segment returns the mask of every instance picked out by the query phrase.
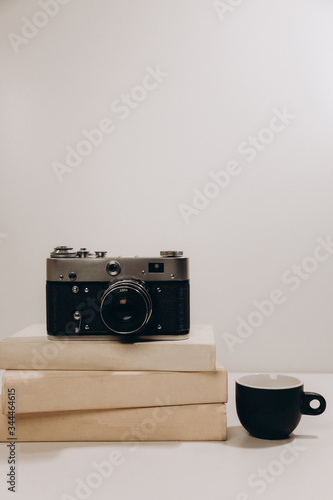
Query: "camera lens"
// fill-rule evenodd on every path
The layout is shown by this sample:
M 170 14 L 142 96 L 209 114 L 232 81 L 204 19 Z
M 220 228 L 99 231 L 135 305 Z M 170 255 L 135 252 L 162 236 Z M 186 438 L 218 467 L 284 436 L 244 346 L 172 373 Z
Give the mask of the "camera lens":
M 152 310 L 152 304 L 150 296 L 143 284 L 134 280 L 122 280 L 114 283 L 107 289 L 102 297 L 100 311 L 101 317 L 105 325 L 112 331 L 118 334 L 135 334 L 142 330 L 147 324 L 150 318 Z
M 110 275 L 115 276 L 119 274 L 120 270 L 121 270 L 120 265 L 117 261 L 110 261 L 107 265 L 107 271 Z

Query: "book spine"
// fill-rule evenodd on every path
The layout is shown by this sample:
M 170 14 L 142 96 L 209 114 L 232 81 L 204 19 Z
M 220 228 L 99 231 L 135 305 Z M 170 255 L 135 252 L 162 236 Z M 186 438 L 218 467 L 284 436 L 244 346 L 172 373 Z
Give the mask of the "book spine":
M 33 413 L 57 411 L 65 411 L 158 406 L 165 406 L 189 404 L 223 403 L 227 402 L 227 373 L 225 368 L 220 367 L 214 372 L 156 372 L 152 371 L 130 372 L 94 371 L 90 372 L 54 371 L 32 371 L 8 370 L 4 373 L 2 383 L 3 405 L 3 412 L 8 414 L 8 406 L 5 402 L 7 394 L 14 390 L 16 395 L 16 413 Z
M 14 435 L 16 442 L 52 442 L 103 441 L 220 441 L 226 439 L 226 404 L 204 404 L 202 405 L 191 405 L 141 408 L 133 409 L 119 409 L 91 411 L 67 412 L 23 415 L 16 415 Z M 8 429 L 8 415 L 0 415 L 0 442 L 9 442 Z

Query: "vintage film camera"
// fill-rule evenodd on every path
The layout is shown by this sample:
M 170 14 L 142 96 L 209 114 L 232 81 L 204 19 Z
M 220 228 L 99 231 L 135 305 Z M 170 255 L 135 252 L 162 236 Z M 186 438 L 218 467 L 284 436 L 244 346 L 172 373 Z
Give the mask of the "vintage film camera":
M 85 247 L 75 252 L 71 247 L 59 246 L 54 249 L 47 261 L 46 301 L 47 305 L 47 331 L 50 338 L 88 339 L 111 338 L 130 340 L 134 338 L 160 340 L 183 339 L 188 337 L 190 325 L 189 312 L 189 265 L 188 258 L 183 257 L 183 252 L 173 251 L 161 251 L 159 257 L 107 257 L 107 252 L 103 251 L 89 252 Z

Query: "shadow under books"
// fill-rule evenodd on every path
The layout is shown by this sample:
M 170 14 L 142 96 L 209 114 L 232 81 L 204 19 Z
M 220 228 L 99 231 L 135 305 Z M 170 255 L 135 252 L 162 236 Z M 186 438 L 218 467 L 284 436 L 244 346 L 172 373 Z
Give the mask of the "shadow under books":
M 56 456 L 61 454 L 66 449 L 78 449 L 98 448 L 100 449 L 107 448 L 106 452 L 117 449 L 117 451 L 129 449 L 132 450 L 136 447 L 148 447 L 153 448 L 156 446 L 162 446 L 165 448 L 174 448 L 180 446 L 181 442 L 166 441 L 160 442 L 144 442 L 136 441 L 134 442 L 32 442 L 16 443 L 19 448 L 19 454 L 21 457 L 26 456 L 33 460 L 53 460 Z

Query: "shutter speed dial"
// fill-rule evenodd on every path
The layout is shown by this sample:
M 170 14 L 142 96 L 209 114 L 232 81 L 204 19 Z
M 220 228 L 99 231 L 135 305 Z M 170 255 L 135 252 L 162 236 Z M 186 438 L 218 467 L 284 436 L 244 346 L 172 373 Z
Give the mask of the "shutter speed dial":
M 183 255 L 183 251 L 180 251 L 171 250 L 167 251 L 160 251 L 160 256 L 163 257 L 182 257 Z

